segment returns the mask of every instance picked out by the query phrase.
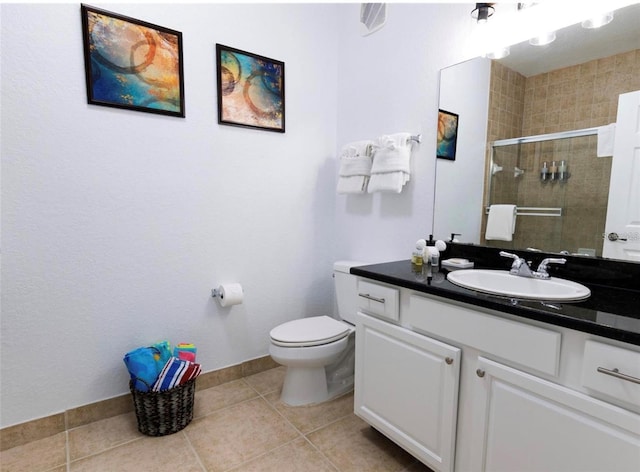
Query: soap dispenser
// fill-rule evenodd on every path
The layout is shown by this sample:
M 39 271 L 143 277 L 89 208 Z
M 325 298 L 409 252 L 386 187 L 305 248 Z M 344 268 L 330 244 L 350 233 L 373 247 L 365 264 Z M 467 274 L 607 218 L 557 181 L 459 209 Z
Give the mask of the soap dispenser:
M 438 271 L 439 267 L 439 260 L 440 252 L 436 246 L 436 242 L 433 238 L 433 235 L 429 235 L 429 240 L 425 242 L 427 246 L 426 248 L 428 260 L 428 263 L 433 271 Z

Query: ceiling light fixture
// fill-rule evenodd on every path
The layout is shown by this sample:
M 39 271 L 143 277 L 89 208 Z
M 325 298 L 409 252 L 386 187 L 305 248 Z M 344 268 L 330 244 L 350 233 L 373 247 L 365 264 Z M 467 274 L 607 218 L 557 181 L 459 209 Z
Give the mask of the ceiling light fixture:
M 486 23 L 489 17 L 493 15 L 495 10 L 493 6 L 495 3 L 476 3 L 476 7 L 471 13 L 471 17 L 477 20 L 477 23 Z
M 486 57 L 490 59 L 501 59 L 507 57 L 510 53 L 510 49 L 507 45 L 507 47 L 501 47 L 491 51 L 486 54 Z
M 601 15 L 591 18 L 582 21 L 582 27 L 588 29 L 592 29 L 599 28 L 609 23 L 613 20 L 613 12 L 608 12 Z
M 529 42 L 531 45 L 538 46 L 542 46 L 552 43 L 556 38 L 556 34 L 554 30 L 550 32 L 546 32 L 539 35 L 530 39 Z

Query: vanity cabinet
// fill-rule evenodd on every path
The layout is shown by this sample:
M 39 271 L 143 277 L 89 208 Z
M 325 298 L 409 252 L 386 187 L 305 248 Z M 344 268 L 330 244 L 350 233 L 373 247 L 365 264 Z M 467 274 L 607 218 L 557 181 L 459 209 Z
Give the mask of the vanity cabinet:
M 371 425 L 402 446 L 421 461 L 436 470 L 452 471 L 453 467 L 460 361 L 460 349 L 362 313 L 357 313 L 356 321 L 355 413 Z
M 640 384 L 601 371 L 619 372 L 632 377 L 640 376 L 640 351 L 637 347 L 540 322 L 536 322 L 399 287 L 387 286 L 399 291 L 398 317 L 393 319 L 371 312 L 358 314 L 356 320 L 356 355 L 355 412 L 435 471 L 640 471 Z M 360 310 L 366 312 L 366 303 L 361 303 Z
M 474 397 L 474 419 L 472 429 L 472 462 L 476 471 L 561 471 L 590 472 L 636 471 L 640 465 L 640 419 L 637 414 L 590 397 L 579 392 L 490 360 L 480 356 L 477 363 Z

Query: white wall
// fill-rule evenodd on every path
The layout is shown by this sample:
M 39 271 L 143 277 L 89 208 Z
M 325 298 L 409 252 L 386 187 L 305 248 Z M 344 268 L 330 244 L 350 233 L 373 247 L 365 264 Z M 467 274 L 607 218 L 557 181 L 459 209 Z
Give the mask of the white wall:
M 338 256 L 373 262 L 409 258 L 417 240 L 432 232 L 439 69 L 468 58 L 473 21 L 470 16 L 473 4 L 388 4 L 387 24 L 372 36 L 362 37 L 352 24 L 359 14 L 359 4 L 343 5 L 340 11 L 339 97 L 338 104 L 338 146 L 353 141 L 401 131 L 423 134 L 423 142 L 413 152 L 411 180 L 400 194 L 342 195 L 337 197 L 336 211 Z
M 2 5 L 2 352 L 2 427 L 7 426 L 128 392 L 127 373 L 121 357 L 130 349 L 162 339 L 195 343 L 205 372 L 268 354 L 268 331 L 281 322 L 301 316 L 331 312 L 332 302 L 337 75 L 336 5 L 100 5 L 106 9 L 183 32 L 186 111 L 185 119 L 100 107 L 86 104 L 80 13 L 80 3 L 56 5 Z M 215 42 L 285 61 L 287 130 L 285 134 L 221 126 L 216 121 Z M 222 310 L 210 296 L 211 288 L 227 281 L 239 281 L 245 288 L 245 304 Z
M 414 241 L 431 231 L 439 69 L 467 58 L 471 5 L 389 5 L 387 26 L 368 38 L 359 36 L 359 4 L 205 5 L 104 5 L 100 7 L 183 31 L 187 118 L 181 119 L 86 105 L 79 5 L 20 5 L 2 4 L 2 272 L 1 367 L 2 427 L 126 393 L 128 376 L 121 359 L 127 350 L 161 339 L 196 342 L 205 372 L 268 354 L 268 330 L 286 320 L 330 311 L 332 304 L 332 260 L 343 258 L 378 260 L 408 258 Z M 286 69 L 287 131 L 284 135 L 217 125 L 214 46 L 217 42 L 285 61 Z M 398 131 L 421 132 L 425 138 L 414 155 L 412 180 L 400 195 L 335 196 L 336 150 L 346 142 Z M 245 304 L 223 310 L 210 297 L 210 288 L 227 281 L 240 281 L 245 289 Z

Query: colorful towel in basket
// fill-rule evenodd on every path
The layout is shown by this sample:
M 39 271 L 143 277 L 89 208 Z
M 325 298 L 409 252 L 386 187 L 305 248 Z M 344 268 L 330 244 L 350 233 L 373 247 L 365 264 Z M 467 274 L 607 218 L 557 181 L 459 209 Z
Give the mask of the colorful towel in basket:
M 128 370 L 135 389 L 143 392 L 147 392 L 157 379 L 159 372 L 159 368 L 156 362 L 156 357 L 160 355 L 158 349 L 154 347 L 140 347 L 125 354 L 123 360 Z
M 158 378 L 151 389 L 154 391 L 164 391 L 185 383 L 195 378 L 200 374 L 201 370 L 200 364 L 195 363 L 188 361 L 179 359 L 175 357 L 171 357 L 162 370 Z
M 146 393 L 156 381 L 160 373 L 164 367 L 171 358 L 171 349 L 169 341 L 162 341 L 151 346 L 138 348 L 126 353 L 123 360 L 128 370 L 135 389 Z
M 158 375 L 170 359 L 172 355 L 171 346 L 170 342 L 165 340 L 166 341 L 157 342 L 150 347 L 156 348 L 158 351 L 154 358 L 156 362 Z
M 174 349 L 173 356 L 183 360 L 194 362 L 196 361 L 196 355 L 197 349 L 193 343 L 178 343 Z

